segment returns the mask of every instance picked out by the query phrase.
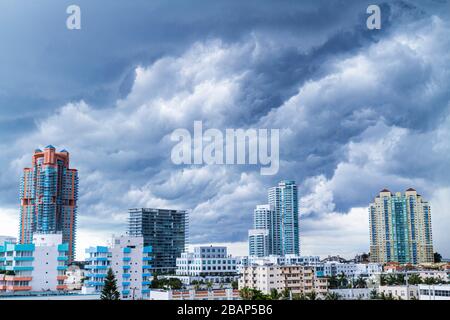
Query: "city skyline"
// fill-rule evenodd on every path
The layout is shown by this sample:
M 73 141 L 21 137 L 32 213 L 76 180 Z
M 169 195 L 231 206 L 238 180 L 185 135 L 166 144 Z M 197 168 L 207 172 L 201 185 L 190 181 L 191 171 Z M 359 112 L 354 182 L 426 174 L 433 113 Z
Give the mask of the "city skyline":
M 33 237 L 33 232 L 46 234 L 51 233 L 61 233 L 65 243 L 69 243 L 69 258 L 73 262 L 72 250 L 76 245 L 75 240 L 76 224 L 70 224 L 71 228 L 68 233 L 58 227 L 58 220 L 64 221 L 63 217 L 57 217 L 63 203 L 68 205 L 72 213 L 69 220 L 76 220 L 78 173 L 76 169 L 69 169 L 69 153 L 64 149 L 58 153 L 53 145 L 47 145 L 44 150 L 34 149 L 32 168 L 24 168 L 21 182 L 19 243 L 32 243 L 26 236 Z M 385 187 L 375 198 L 375 203 L 370 203 L 368 212 L 370 245 L 369 249 L 360 252 L 371 252 L 373 261 L 386 263 L 392 261 L 414 264 L 433 261 L 433 247 L 430 205 L 412 188 L 407 188 L 405 196 L 398 192 L 394 194 Z M 274 187 L 268 187 L 268 204 L 256 206 L 253 213 L 253 224 L 249 227 L 247 252 L 238 255 L 253 255 L 261 257 L 272 255 L 300 254 L 301 236 L 299 226 L 297 183 L 292 180 L 282 180 Z M 145 245 L 151 245 L 159 258 L 155 260 L 155 269 L 167 270 L 168 262 L 175 259 L 184 249 L 189 247 L 189 229 L 188 214 L 186 210 L 161 209 L 129 209 L 126 235 L 137 237 L 143 236 Z M 386 233 L 392 234 L 392 239 L 387 238 L 387 242 L 392 241 L 391 247 L 378 239 L 387 227 L 386 223 L 376 222 L 387 214 L 389 211 L 389 216 L 381 220 L 389 219 L 389 229 Z M 172 248 L 158 245 L 164 237 L 168 239 L 171 232 L 171 242 L 177 244 Z M 65 180 L 68 174 L 69 183 Z M 191 247 L 199 245 L 194 243 Z M 42 213 L 43 208 L 48 208 Z M 39 203 L 39 207 L 33 207 Z
M 369 250 L 368 206 L 381 189 L 398 190 L 416 189 L 431 204 L 434 250 L 450 258 L 450 174 L 447 168 L 450 161 L 450 74 L 449 1 L 387 1 L 380 4 L 382 21 L 380 30 L 368 30 L 367 25 L 367 8 L 373 1 L 341 1 L 248 1 L 222 1 L 218 4 L 199 0 L 192 4 L 177 0 L 171 5 L 159 0 L 152 2 L 136 0 L 132 6 L 121 0 L 107 5 L 102 2 L 82 0 L 77 2 L 82 12 L 82 27 L 79 31 L 66 29 L 67 3 L 44 0 L 24 6 L 11 2 L 0 4 L 0 36 L 9 46 L 1 52 L 0 95 L 0 235 L 19 236 L 19 181 L 24 167 L 28 167 L 33 150 L 50 144 L 70 151 L 71 163 L 80 173 L 78 207 L 77 258 L 81 259 L 90 243 L 105 244 L 112 234 L 124 234 L 129 208 L 166 208 L 190 211 L 190 244 L 230 244 L 230 252 L 245 254 L 255 206 L 266 202 L 267 188 L 285 179 L 296 180 L 298 187 L 302 254 L 327 255 L 337 253 L 347 257 Z M 175 165 L 171 160 L 171 151 L 175 144 L 170 138 L 175 129 L 193 131 L 195 121 L 201 121 L 204 130 L 249 129 L 279 129 L 279 171 L 273 176 L 261 176 L 259 165 L 244 164 L 212 165 Z

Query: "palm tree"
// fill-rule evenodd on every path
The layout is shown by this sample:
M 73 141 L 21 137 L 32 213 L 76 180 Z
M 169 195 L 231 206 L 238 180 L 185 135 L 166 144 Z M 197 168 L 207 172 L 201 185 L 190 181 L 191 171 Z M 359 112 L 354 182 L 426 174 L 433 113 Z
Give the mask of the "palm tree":
M 380 285 L 383 286 L 387 284 L 387 279 L 386 275 L 382 274 L 380 276 Z
M 339 276 L 338 280 L 339 286 L 340 287 L 342 288 L 347 287 L 348 283 L 348 281 L 343 271 Z
M 252 300 L 253 296 L 253 291 L 252 289 L 248 287 L 245 287 L 240 290 L 239 291 L 240 297 L 244 300 Z
M 303 293 L 301 293 L 299 294 L 296 293 L 292 295 L 292 299 L 295 300 L 308 300 L 308 297 Z
M 211 290 L 213 286 L 212 282 L 210 281 L 208 281 L 206 285 L 206 286 L 209 292 L 210 290 L 211 292 Z
M 415 285 L 422 284 L 423 281 L 422 280 L 421 276 L 418 274 L 415 274 L 411 275 L 408 279 L 408 283 L 411 285 Z
M 334 275 L 332 275 L 329 279 L 329 287 L 330 289 L 334 289 L 338 288 L 339 284 L 339 282 L 336 276 Z
M 325 297 L 325 300 L 340 300 L 341 296 L 335 292 L 328 292 Z
M 365 279 L 361 276 L 359 276 L 356 281 L 354 285 L 355 285 L 356 288 L 367 288 L 367 284 Z
M 281 295 L 284 301 L 285 300 L 286 300 L 290 298 L 290 290 L 287 288 L 286 288 L 282 291 Z
M 271 288 L 270 296 L 271 300 L 279 300 L 279 299 L 281 296 L 282 295 L 278 293 L 277 289 L 273 288 L 272 290 Z
M 311 292 L 307 294 L 306 295 L 309 301 L 310 300 L 319 300 L 319 298 L 316 292 L 314 291 Z
M 396 275 L 391 274 L 391 275 L 388 276 L 386 280 L 388 285 L 391 286 L 396 285 L 398 281 L 398 279 Z
M 433 277 L 428 277 L 424 279 L 424 284 L 430 285 L 437 284 L 438 284 L 439 281 Z
M 372 300 L 376 300 L 380 299 L 380 296 L 378 294 L 376 289 L 373 289 L 370 293 L 370 299 Z

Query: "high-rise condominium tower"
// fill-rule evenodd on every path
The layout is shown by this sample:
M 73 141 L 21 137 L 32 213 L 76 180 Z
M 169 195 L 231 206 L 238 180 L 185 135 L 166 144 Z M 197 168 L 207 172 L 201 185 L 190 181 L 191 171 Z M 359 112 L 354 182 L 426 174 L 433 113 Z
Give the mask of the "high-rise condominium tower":
M 73 261 L 75 250 L 76 221 L 78 190 L 78 170 L 69 168 L 69 154 L 65 149 L 60 152 L 56 152 L 54 147 L 50 145 L 43 150 L 36 149 L 32 158 L 32 167 L 24 169 L 21 183 L 20 192 L 21 209 L 20 212 L 20 233 L 19 235 L 20 243 L 25 244 L 32 243 L 34 233 L 54 234 L 58 233 L 62 233 L 62 243 L 69 243 L 69 261 Z
M 145 246 L 151 246 L 153 251 L 153 269 L 158 273 L 165 273 L 175 271 L 176 267 L 176 258 L 180 257 L 182 252 L 184 252 L 187 245 L 188 227 L 188 216 L 186 211 L 182 210 L 139 208 L 139 209 L 129 209 L 129 216 L 128 235 L 135 237 L 143 237 Z
M 431 219 L 431 211 L 430 206 L 412 187 L 403 194 L 399 192 L 392 194 L 389 190 L 385 189 L 381 191 L 369 208 L 370 234 L 370 258 L 372 262 L 383 263 L 389 262 L 410 263 L 414 264 L 432 262 L 434 261 L 433 253 Z
M 269 205 L 273 208 L 273 212 L 270 230 L 270 236 L 271 254 L 278 255 L 295 254 L 300 255 L 299 222 L 298 197 L 297 186 L 295 181 L 286 180 L 280 182 L 277 186 L 269 189 L 268 199 Z
M 252 256 L 263 257 L 267 256 L 271 253 L 270 238 L 270 231 L 273 212 L 272 208 L 268 205 L 258 205 L 254 211 L 253 222 L 253 229 L 250 229 L 248 233 L 249 241 L 249 255 Z

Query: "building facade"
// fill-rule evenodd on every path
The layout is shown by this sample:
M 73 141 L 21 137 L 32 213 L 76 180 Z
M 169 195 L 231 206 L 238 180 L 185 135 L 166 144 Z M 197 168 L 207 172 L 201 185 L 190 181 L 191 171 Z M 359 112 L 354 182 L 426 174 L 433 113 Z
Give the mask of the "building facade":
M 248 234 L 249 244 L 249 256 L 263 257 L 268 256 L 271 252 L 271 234 L 270 230 L 272 223 L 273 211 L 270 205 L 259 205 L 254 209 L 253 220 L 253 229 L 249 230 Z
M 98 293 L 102 291 L 107 273 L 110 268 L 113 270 L 117 283 L 118 290 L 123 300 L 137 300 L 149 298 L 152 275 L 152 248 L 144 245 L 143 237 L 136 237 L 122 236 L 113 238 L 111 247 L 106 247 L 100 246 L 96 247 L 92 247 L 86 250 L 87 255 L 86 278 L 82 291 L 86 294 Z
M 177 277 L 185 284 L 190 284 L 194 281 L 199 281 L 217 283 L 229 283 L 238 279 L 238 276 L 235 258 L 227 254 L 227 248 L 219 246 L 200 246 L 194 248 L 194 253 L 182 253 L 180 258 L 177 258 L 176 263 L 177 267 L 176 272 Z
M 78 187 L 78 173 L 76 169 L 69 168 L 69 154 L 65 149 L 58 153 L 53 146 L 49 145 L 43 151 L 39 149 L 35 150 L 32 159 L 32 167 L 24 169 L 20 187 L 20 223 L 19 240 L 21 244 L 27 244 L 32 243 L 33 233 L 61 233 L 63 242 L 69 244 L 69 260 L 73 262 L 75 251 Z
M 188 243 L 188 215 L 185 210 L 151 209 L 142 208 L 140 209 L 129 209 L 128 234 L 135 237 L 143 237 L 145 246 L 151 246 L 153 250 L 153 265 L 154 271 L 160 274 L 175 272 L 176 266 L 176 260 L 185 250 Z
M 13 293 L 28 292 L 59 291 L 68 289 L 64 282 L 66 278 L 65 273 L 67 266 L 69 248 L 69 244 L 62 244 L 62 234 L 42 234 L 34 233 L 32 243 L 26 244 L 15 244 L 6 242 L 0 245 L 0 292 L 9 292 Z
M 403 264 L 409 263 L 413 264 L 430 263 L 434 261 L 432 237 L 431 216 L 431 209 L 429 204 L 412 188 L 407 190 L 404 194 L 400 193 L 393 194 L 389 190 L 385 189 L 381 191 L 369 208 L 370 236 L 370 258 L 372 262 L 382 263 L 395 262 Z
M 316 272 L 315 267 L 309 266 L 304 266 L 296 265 L 294 266 L 281 266 L 281 272 L 284 279 L 284 288 L 288 290 L 293 294 L 309 294 L 314 292 L 321 297 L 327 294 L 328 288 L 328 279 L 324 277 L 317 276 Z
M 277 255 L 295 254 L 299 256 L 300 252 L 299 224 L 298 195 L 296 182 L 287 180 L 286 181 L 282 181 L 275 187 L 269 189 L 268 200 L 270 207 L 273 208 L 273 212 L 270 230 L 270 243 L 271 247 L 270 254 Z
M 238 283 L 240 290 L 246 287 L 254 289 L 259 290 L 265 294 L 270 294 L 271 290 L 275 289 L 280 293 L 285 287 L 285 283 L 283 274 L 280 266 L 272 265 L 253 265 L 241 267 L 240 272 L 240 277 Z

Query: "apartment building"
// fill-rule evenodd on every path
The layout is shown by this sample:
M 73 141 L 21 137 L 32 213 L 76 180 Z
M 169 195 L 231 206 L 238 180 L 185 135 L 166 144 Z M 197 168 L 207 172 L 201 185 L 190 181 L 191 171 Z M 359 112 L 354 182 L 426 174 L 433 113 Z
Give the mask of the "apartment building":
M 241 268 L 240 272 L 239 285 L 239 289 L 246 287 L 256 289 L 261 291 L 266 294 L 270 293 L 272 289 L 276 289 L 280 292 L 285 289 L 285 284 L 284 277 L 281 270 L 280 266 L 272 265 L 254 265 L 250 266 L 246 266 Z
M 123 300 L 133 300 L 148 299 L 149 297 L 152 275 L 151 271 L 152 267 L 152 248 L 148 246 L 144 246 L 144 241 L 142 237 L 121 236 L 113 239 L 110 247 L 91 247 L 85 251 L 88 255 L 86 269 L 87 271 L 85 284 L 81 291 L 86 294 L 98 293 L 102 291 L 107 273 L 109 268 L 113 269 L 117 283 L 118 290 Z
M 0 292 L 10 292 L 12 293 L 37 291 L 35 292 L 66 290 L 67 286 L 63 283 L 66 278 L 65 271 L 67 268 L 67 262 L 69 258 L 69 244 L 62 244 L 62 234 L 42 234 L 34 233 L 31 244 L 15 244 L 6 242 L 0 245 Z
M 297 265 L 295 266 L 281 266 L 281 273 L 284 280 L 284 288 L 289 290 L 293 294 L 308 294 L 314 292 L 320 296 L 324 296 L 328 290 L 328 279 L 323 277 L 318 277 L 315 272 L 315 268 L 310 266 L 301 266 Z
M 177 277 L 185 284 L 190 284 L 194 281 L 198 281 L 218 283 L 228 283 L 238 279 L 239 277 L 236 266 L 236 259 L 230 255 L 227 254 L 227 248 L 222 246 L 200 246 L 194 248 L 194 252 L 187 253 L 182 253 L 180 258 L 175 259 L 177 267 L 176 272 Z

